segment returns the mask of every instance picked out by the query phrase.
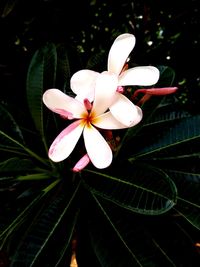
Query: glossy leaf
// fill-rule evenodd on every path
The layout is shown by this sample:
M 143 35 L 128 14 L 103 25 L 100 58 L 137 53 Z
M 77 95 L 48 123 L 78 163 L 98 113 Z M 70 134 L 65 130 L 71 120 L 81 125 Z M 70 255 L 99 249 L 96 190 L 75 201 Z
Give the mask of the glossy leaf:
M 8 147 L 6 146 L 2 148 L 5 150 L 5 151 L 14 153 L 24 155 L 22 156 L 27 155 L 25 156 L 29 155 L 34 158 L 38 160 L 40 162 L 47 166 L 49 166 L 49 165 L 46 159 L 41 158 L 40 156 L 27 147 L 20 143 L 16 140 L 11 137 L 5 133 L 1 131 L 0 132 L 0 136 L 1 136 L 10 142 L 15 146 L 17 146 L 17 149 L 12 147 Z
M 61 45 L 57 46 L 57 73 L 56 82 L 58 79 L 59 83 L 57 86 L 57 88 L 63 89 L 64 92 L 66 92 L 66 88 L 70 88 L 70 81 L 71 75 L 70 64 L 68 56 L 68 52 L 65 46 Z
M 70 244 L 71 239 L 74 232 L 74 227 L 77 219 L 78 211 L 71 209 L 73 205 L 75 198 L 79 188 L 78 184 L 74 191 L 70 195 L 63 191 L 61 192 L 59 188 L 51 194 L 49 201 L 48 200 L 47 205 L 39 207 L 35 214 L 31 219 L 29 228 L 27 232 L 22 231 L 21 233 L 23 237 L 19 243 L 18 248 L 14 253 L 12 257 L 12 262 L 10 266 L 14 267 L 18 265 L 18 264 L 32 266 L 37 266 L 38 262 L 44 261 L 49 264 L 55 263 L 61 261 L 62 250 L 67 248 Z M 46 254 L 51 246 L 51 252 L 54 247 L 54 252 L 46 258 Z M 64 218 L 68 218 L 67 229 L 65 223 Z M 63 235 L 62 229 L 65 225 L 65 234 Z M 56 246 L 56 252 L 55 249 L 55 238 L 57 239 Z M 58 235 L 60 237 L 58 240 Z
M 157 82 L 156 87 L 164 87 L 168 86 L 166 87 L 172 86 L 175 78 L 175 71 L 171 68 L 168 66 L 162 65 L 158 65 L 157 68 L 159 69 L 160 73 L 160 77 L 158 83 Z
M 128 209 L 141 214 L 152 214 L 150 215 L 160 214 L 164 213 L 173 207 L 176 203 L 177 191 L 176 187 L 174 183 L 169 177 L 166 173 L 159 169 L 147 166 L 148 165 L 140 165 L 142 166 L 133 165 L 128 168 L 123 170 L 123 172 L 118 171 L 118 173 L 113 175 L 109 174 L 102 173 L 95 171 L 87 170 L 87 174 L 85 178 L 86 183 L 89 189 L 93 193 L 119 205 L 126 209 Z
M 200 188 L 200 173 L 190 173 L 181 171 L 170 170 L 168 173 L 172 179 L 173 179 L 177 186 L 178 190 L 178 198 L 177 196 L 178 201 L 176 206 L 175 207 L 176 210 L 193 225 L 199 229 L 200 229 L 200 196 L 199 192 Z
M 38 173 L 23 175 L 18 176 L 17 179 L 17 180 L 21 181 L 32 180 L 42 180 L 49 179 L 51 178 L 48 173 L 41 172 L 43 173 Z
M 56 75 L 57 61 L 57 56 L 55 44 L 49 43 L 37 51 L 36 51 L 30 63 L 28 70 L 26 85 L 27 89 L 27 100 L 29 109 L 37 130 L 39 131 L 42 138 L 44 138 L 44 127 L 43 106 L 42 97 L 44 90 L 49 88 L 50 85 L 51 89 L 55 84 Z
M 178 120 L 185 118 L 191 117 L 192 115 L 188 112 L 179 108 L 174 108 L 173 105 L 169 104 L 171 105 L 166 105 L 162 107 L 156 109 L 155 113 L 153 115 L 144 125 L 144 127 L 149 127 L 157 125 L 161 125 L 159 126 L 162 127 L 162 123 L 164 125 L 168 123 L 174 122 L 178 122 Z M 147 132 L 149 130 L 147 129 L 146 129 Z M 145 131 L 145 129 L 143 130 Z
M 148 216 L 147 218 L 143 216 L 138 216 L 126 210 L 123 210 L 116 206 L 110 204 L 94 194 L 92 196 L 97 205 L 91 205 L 91 211 L 89 215 L 88 228 L 92 245 L 95 253 L 102 267 L 107 266 L 111 267 L 118 266 L 171 266 L 175 267 L 176 266 L 172 255 L 168 255 L 167 250 L 157 238 L 150 229 L 151 226 L 155 220 L 155 216 Z
M 167 129 L 165 129 L 165 132 L 155 138 L 156 136 L 154 138 L 154 142 L 149 145 L 144 147 L 133 157 L 128 160 L 133 161 L 137 158 L 142 157 L 149 155 L 148 156 L 156 152 L 159 152 L 170 147 L 186 143 L 186 142 L 195 140 L 196 139 L 200 138 L 200 130 L 199 126 L 200 120 L 200 115 L 195 115 L 197 116 L 193 116 L 190 118 L 185 118 L 180 121 L 174 126 L 170 127 Z
M 33 169 L 34 167 L 34 166 L 33 162 L 27 159 L 23 159 L 16 157 L 12 157 L 14 158 L 9 158 L 9 159 L 2 162 L 0 162 L 0 173 L 16 173 L 28 171 Z
M 0 126 L 0 130 L 8 133 L 14 138 L 23 143 L 24 143 L 24 139 L 22 133 L 22 132 L 19 126 L 10 112 L 2 105 L 0 105 L 0 122 L 1 120 Z M 2 134 L 1 136 L 0 134 L 0 143 L 2 147 L 5 145 L 9 145 L 12 143 L 7 139 L 3 138 Z

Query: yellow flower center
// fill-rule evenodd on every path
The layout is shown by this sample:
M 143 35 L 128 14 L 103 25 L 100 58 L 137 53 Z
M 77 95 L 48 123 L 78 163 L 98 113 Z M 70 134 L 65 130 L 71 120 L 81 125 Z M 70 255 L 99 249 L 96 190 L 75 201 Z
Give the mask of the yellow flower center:
M 88 113 L 90 112 L 85 112 L 82 116 L 82 125 L 90 128 L 92 123 L 93 125 L 96 121 L 97 123 L 98 118 L 96 116 L 94 112 Z

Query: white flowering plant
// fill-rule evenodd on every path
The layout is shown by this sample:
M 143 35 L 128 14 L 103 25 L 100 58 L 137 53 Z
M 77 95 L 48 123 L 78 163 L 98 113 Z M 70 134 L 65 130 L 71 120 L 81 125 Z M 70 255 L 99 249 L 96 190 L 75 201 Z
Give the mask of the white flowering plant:
M 28 69 L 26 89 L 29 120 L 33 130 L 19 126 L 14 117 L 2 104 L 0 108 L 1 123 L 0 134 L 0 149 L 1 153 L 0 172 L 2 219 L 0 223 L 1 252 L 6 254 L 12 266 L 72 266 L 72 259 L 79 266 L 178 266 L 177 259 L 162 240 L 166 235 L 166 228 L 173 235 L 173 231 L 181 232 L 191 226 L 197 231 L 200 227 L 199 211 L 200 206 L 199 189 L 200 173 L 199 164 L 200 115 L 190 113 L 179 106 L 177 99 L 178 89 L 174 83 L 175 71 L 168 66 L 133 66 L 130 55 L 136 43 L 134 34 L 123 33 L 114 40 L 107 57 L 107 66 L 99 72 L 92 68 L 97 62 L 90 60 L 84 69 L 78 69 L 71 76 L 70 61 L 65 51 L 51 42 L 35 52 Z M 163 231 L 160 237 L 156 231 L 160 226 Z

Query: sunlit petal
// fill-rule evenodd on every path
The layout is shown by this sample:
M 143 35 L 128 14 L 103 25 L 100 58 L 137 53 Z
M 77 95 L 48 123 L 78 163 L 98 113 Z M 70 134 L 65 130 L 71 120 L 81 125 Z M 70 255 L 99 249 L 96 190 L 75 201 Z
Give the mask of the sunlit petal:
M 95 113 L 95 116 L 97 116 L 101 114 L 107 110 L 112 103 L 113 102 L 113 98 L 115 94 L 116 93 L 118 80 L 117 75 L 108 73 L 109 72 L 102 72 L 98 77 L 96 81 L 95 93 L 95 97 L 92 110 L 93 111 L 90 111 Z
M 128 98 L 123 95 L 119 93 L 116 93 L 116 100 L 114 104 L 110 107 L 110 110 L 113 116 L 123 124 L 127 126 L 127 127 L 131 127 L 136 124 L 140 122 L 142 118 L 142 112 L 140 108 L 139 108 L 131 102 Z
M 49 158 L 53 161 L 57 162 L 61 161 L 65 159 L 70 155 L 78 141 L 82 133 L 84 127 L 80 120 L 77 120 L 71 124 L 60 133 L 56 138 L 50 147 L 49 152 Z
M 123 34 L 122 34 L 116 38 L 109 52 L 108 59 L 108 71 L 116 74 L 119 75 L 130 53 L 134 47 L 135 45 L 135 39 L 134 35 L 127 33 Z
M 112 160 L 112 152 L 110 147 L 98 130 L 96 129 L 91 125 L 84 128 L 83 135 L 86 149 L 88 154 L 91 161 L 95 167 L 100 169 L 108 167 L 111 164 Z
M 142 66 L 138 67 L 135 67 L 127 70 L 122 73 L 119 77 L 119 86 L 136 85 L 148 86 L 157 83 L 157 82 L 159 78 L 159 71 L 156 67 L 150 66 Z
M 93 101 L 94 97 L 94 89 L 96 81 L 97 76 L 98 78 L 99 73 L 91 70 L 84 69 L 77 72 L 71 77 L 70 84 L 72 90 L 77 96 L 76 98 L 79 100 L 86 98 L 90 101 Z
M 48 89 L 43 95 L 43 101 L 46 106 L 51 110 L 56 113 L 61 114 L 59 115 L 65 116 L 64 111 L 66 111 L 66 116 L 71 114 L 74 118 L 81 118 L 84 112 L 85 114 L 86 110 L 85 107 L 82 103 L 75 99 L 65 94 L 61 91 L 57 89 Z
M 95 122 L 94 120 L 93 125 L 102 129 L 110 129 L 108 130 L 116 129 L 120 129 L 127 128 L 127 126 L 121 123 L 114 117 L 110 111 L 108 112 L 107 112 L 95 118 Z

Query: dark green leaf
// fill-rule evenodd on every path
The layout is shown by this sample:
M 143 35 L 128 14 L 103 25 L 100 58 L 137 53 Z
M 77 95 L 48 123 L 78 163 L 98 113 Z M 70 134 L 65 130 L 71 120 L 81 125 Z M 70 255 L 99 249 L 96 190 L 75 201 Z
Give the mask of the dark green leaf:
M 171 266 L 176 266 L 172 259 L 170 257 L 173 255 L 167 255 L 167 249 L 163 247 L 161 242 L 154 236 L 152 231 L 150 232 L 147 226 L 151 223 L 152 224 L 151 220 L 155 220 L 155 216 L 138 216 L 126 210 L 123 210 L 118 207 L 107 202 L 92 194 L 93 197 L 96 202 L 96 206 L 92 205 L 89 217 L 89 225 L 88 227 L 94 251 L 97 256 L 102 267 L 107 266 L 111 267 L 120 266 Z
M 24 143 L 24 139 L 20 128 L 15 120 L 8 110 L 2 105 L 0 105 L 0 122 L 1 120 L 0 126 L 0 130 L 1 130 L 7 133 L 14 138 L 15 138 L 19 141 L 23 143 Z M 12 143 L 7 139 L 3 138 L 2 134 L 1 136 L 0 134 L 0 141 L 1 145 L 9 145 Z
M 159 69 L 160 73 L 160 77 L 158 83 L 157 82 L 156 87 L 168 87 L 172 86 L 174 81 L 175 75 L 175 73 L 173 69 L 168 66 L 161 65 L 156 67 Z
M 85 180 L 89 190 L 95 194 L 100 196 L 117 204 L 125 208 L 141 214 L 149 214 L 153 215 L 157 214 L 161 214 L 169 210 L 175 205 L 177 196 L 176 187 L 172 180 L 168 176 L 167 174 L 160 170 L 156 168 L 150 167 L 146 165 L 137 166 L 135 165 L 124 169 L 122 173 L 118 170 L 118 173 L 113 175 L 102 173 L 95 171 L 87 170 L 87 176 L 85 176 Z
M 183 118 L 191 117 L 191 114 L 190 114 L 186 111 L 178 109 L 173 109 L 172 105 L 168 105 L 170 106 L 165 106 L 157 109 L 151 117 L 144 125 L 144 127 L 150 127 L 155 125 L 159 125 L 159 127 L 162 127 L 162 124 L 167 124 L 165 123 L 171 122 L 169 123 L 175 122 Z M 143 129 L 147 131 L 149 130 L 147 129 Z
M 8 16 L 14 9 L 16 5 L 18 2 L 18 0 L 7 0 L 5 3 L 5 5 L 1 13 L 1 17 L 4 18 Z
M 57 60 L 57 56 L 55 44 L 49 43 L 37 51 L 36 51 L 30 63 L 28 70 L 26 86 L 27 88 L 27 98 L 29 109 L 37 130 L 40 132 L 42 138 L 44 138 L 44 131 L 43 126 L 44 128 L 43 115 L 43 106 L 42 97 L 44 90 L 54 87 L 55 83 L 56 76 Z
M 199 229 L 200 229 L 200 193 L 199 195 L 200 187 L 200 172 L 199 174 L 195 173 L 191 173 L 179 171 L 175 171 L 171 170 L 167 171 L 171 178 L 173 179 L 177 186 L 178 190 L 178 198 L 177 196 L 178 201 L 176 206 L 175 207 L 176 210 L 186 219 L 193 225 Z
M 121 151 L 121 150 L 126 152 L 127 146 L 129 146 L 129 141 L 135 137 L 141 130 L 143 126 L 144 125 L 145 125 L 154 113 L 158 107 L 161 103 L 163 99 L 162 97 L 154 97 L 156 98 L 152 98 L 152 101 L 148 101 L 144 104 L 143 109 L 143 118 L 141 122 L 135 126 L 127 129 L 123 137 L 116 153 L 115 152 L 115 157 L 117 157 Z
M 5 147 L 1 148 L 1 150 L 4 149 L 5 151 L 14 153 L 18 154 L 22 154 L 24 156 L 26 154 L 27 154 L 41 162 L 43 164 L 47 166 L 49 166 L 49 165 L 46 159 L 41 158 L 38 154 L 35 153 L 27 147 L 20 143 L 16 140 L 11 137 L 5 133 L 1 131 L 0 132 L 0 136 L 3 136 L 3 138 L 8 139 L 12 144 L 17 146 L 17 149 L 14 148 L 16 147 Z M 20 150 L 21 148 L 21 152 Z
M 34 167 L 33 162 L 27 159 L 23 159 L 16 157 L 12 157 L 14 158 L 9 158 L 8 160 L 4 160 L 6 161 L 0 163 L 0 173 L 11 173 L 29 171 L 33 169 Z
M 17 176 L 17 180 L 21 181 L 25 181 L 28 180 L 26 181 L 30 180 L 28 181 L 33 180 L 40 180 L 49 179 L 51 178 L 48 173 L 33 173 L 35 174 L 30 174 Z
M 154 142 L 149 145 L 142 148 L 134 157 L 130 158 L 130 161 L 134 161 L 137 158 L 152 154 L 156 152 L 159 152 L 170 147 L 172 147 L 178 145 L 183 144 L 189 141 L 192 141 L 199 138 L 200 136 L 200 126 L 199 128 L 200 120 L 200 116 L 196 115 L 188 118 L 185 118 L 181 120 L 174 126 L 170 127 L 164 130 L 166 131 L 160 136 L 154 136 Z
M 70 76 L 71 78 L 70 65 L 66 46 L 60 45 L 58 46 L 57 47 L 57 68 L 57 79 L 55 79 L 59 81 L 58 87 L 57 88 L 63 89 L 64 92 L 66 92 L 66 88 L 70 88 Z
M 177 204 L 175 208 L 179 215 L 186 219 L 188 222 L 199 230 L 200 230 L 200 206 L 195 207 L 192 203 L 188 203 L 187 201 L 180 199 L 179 199 Z
M 62 193 L 59 188 L 50 197 L 46 205 L 41 205 L 38 209 L 35 215 L 31 217 L 27 231 L 23 231 L 17 250 L 14 251 L 11 262 L 11 267 L 27 265 L 31 267 L 32 266 L 40 266 L 41 262 L 45 262 L 51 265 L 54 261 L 54 266 L 61 260 L 61 256 L 63 256 L 62 249 L 66 250 L 70 243 L 73 234 L 76 221 L 78 213 L 78 209 L 71 209 L 73 205 L 75 198 L 79 188 L 79 184 L 71 194 L 67 194 L 63 189 Z M 46 256 L 48 251 L 52 251 L 54 248 L 54 253 L 48 255 L 48 259 Z M 65 230 L 65 234 L 63 236 L 63 226 Z M 56 241 L 56 251 L 55 248 L 55 239 Z M 67 217 L 67 226 L 65 220 Z

